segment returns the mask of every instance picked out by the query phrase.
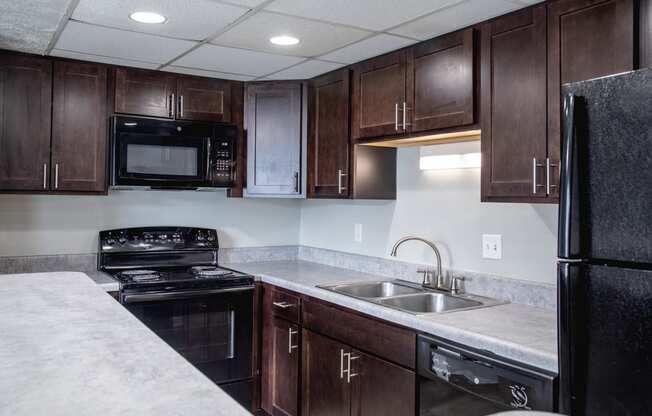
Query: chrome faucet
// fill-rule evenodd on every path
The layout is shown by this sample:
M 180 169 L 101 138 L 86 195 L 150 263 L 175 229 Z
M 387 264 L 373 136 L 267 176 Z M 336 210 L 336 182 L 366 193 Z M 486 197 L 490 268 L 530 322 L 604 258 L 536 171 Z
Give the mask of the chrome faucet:
M 390 256 L 397 257 L 397 250 L 400 245 L 407 241 L 421 241 L 430 247 L 434 251 L 437 263 L 436 282 L 434 286 L 432 285 L 431 272 L 425 271 L 424 272 L 423 286 L 433 287 L 435 289 L 449 291 L 450 289 L 446 287 L 442 273 L 441 258 L 440 252 L 434 243 L 421 237 L 411 236 L 407 236 L 398 240 L 394 245 L 391 251 Z

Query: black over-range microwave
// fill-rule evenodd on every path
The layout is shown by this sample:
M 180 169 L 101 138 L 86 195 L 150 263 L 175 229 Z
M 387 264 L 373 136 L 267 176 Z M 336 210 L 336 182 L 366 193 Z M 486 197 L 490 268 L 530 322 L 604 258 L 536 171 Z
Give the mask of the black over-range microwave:
M 237 126 L 181 121 L 169 121 L 132 117 L 116 116 L 112 118 L 111 185 L 112 189 L 127 189 L 145 187 L 153 189 L 203 189 L 231 187 L 235 179 L 235 156 L 237 137 Z

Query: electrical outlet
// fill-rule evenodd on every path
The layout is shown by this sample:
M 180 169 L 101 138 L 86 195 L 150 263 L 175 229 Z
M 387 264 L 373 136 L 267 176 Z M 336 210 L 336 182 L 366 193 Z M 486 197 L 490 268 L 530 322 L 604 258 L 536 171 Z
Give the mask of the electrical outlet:
M 488 259 L 502 259 L 502 236 L 494 234 L 482 234 L 482 257 Z
M 362 224 L 355 224 L 354 227 L 354 241 L 358 243 L 361 243 L 362 241 Z

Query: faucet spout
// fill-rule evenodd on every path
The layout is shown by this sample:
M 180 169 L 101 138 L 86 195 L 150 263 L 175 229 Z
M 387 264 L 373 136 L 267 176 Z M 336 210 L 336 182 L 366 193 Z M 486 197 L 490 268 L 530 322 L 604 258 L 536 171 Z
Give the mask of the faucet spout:
M 417 236 L 405 236 L 407 237 L 400 238 L 394 245 L 390 253 L 391 257 L 396 257 L 398 248 L 399 246 L 408 241 L 419 241 L 429 246 L 433 251 L 435 255 L 437 264 L 436 281 L 435 285 L 433 286 L 429 273 L 424 274 L 424 278 L 423 285 L 433 287 L 440 290 L 448 290 L 445 284 L 442 272 L 441 257 L 439 250 L 433 242 Z

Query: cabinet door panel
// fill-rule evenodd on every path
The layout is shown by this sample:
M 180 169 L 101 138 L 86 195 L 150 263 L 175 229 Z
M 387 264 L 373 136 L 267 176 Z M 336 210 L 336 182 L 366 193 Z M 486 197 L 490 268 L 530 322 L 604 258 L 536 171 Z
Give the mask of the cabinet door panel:
M 304 329 L 302 333 L 302 351 L 303 355 L 302 372 L 302 416 L 350 416 L 350 386 L 342 375 L 341 359 L 342 353 L 349 352 L 348 347 L 330 339 Z
M 266 346 L 266 378 L 268 399 L 266 404 L 267 410 L 271 415 L 294 416 L 298 415 L 299 407 L 298 397 L 299 393 L 299 386 L 300 350 L 299 327 L 281 319 L 272 318 L 268 333 L 265 338 Z
M 408 111 L 408 120 L 412 120 L 409 130 L 416 132 L 472 124 L 474 120 L 474 33 L 472 28 L 431 40 L 417 45 L 410 49 L 411 59 L 408 60 L 408 103 L 412 104 Z
M 347 69 L 315 79 L 311 82 L 309 106 L 309 126 L 308 159 L 309 163 L 308 176 L 308 197 L 348 198 L 349 194 L 349 156 L 350 152 L 349 137 L 349 73 Z
M 44 190 L 48 188 L 49 178 L 46 173 L 49 165 L 51 121 L 51 85 L 52 65 L 50 61 L 42 58 L 6 54 L 0 56 L 0 190 Z
M 172 99 L 175 92 L 175 75 L 162 72 L 137 69 L 117 68 L 115 72 L 115 112 L 119 113 L 168 118 L 174 118 L 174 104 Z
M 614 74 L 634 69 L 634 28 L 634 0 L 559 0 L 548 5 L 548 112 L 549 116 L 548 135 L 548 155 L 557 165 L 560 158 L 561 134 L 561 84 Z M 553 177 L 555 185 L 558 185 L 559 170 L 555 168 Z M 556 186 L 554 195 L 558 197 L 558 187 Z
M 351 372 L 351 381 L 352 391 L 351 416 L 408 416 L 416 414 L 416 376 L 414 372 L 358 351 L 352 351 Z
M 52 190 L 100 192 L 105 190 L 107 136 L 106 113 L 107 91 L 107 69 L 104 65 L 63 61 L 56 61 L 54 65 L 52 153 L 52 166 L 51 170 L 54 180 Z
M 177 84 L 178 104 L 177 119 L 208 121 L 223 122 L 231 122 L 231 87 L 229 81 L 194 77 L 186 77 L 184 76 L 179 78 Z
M 247 131 L 247 194 L 297 195 L 301 193 L 301 87 L 301 83 L 280 83 L 278 84 L 252 84 L 247 86 L 246 101 L 246 117 L 245 124 Z
M 546 115 L 546 6 L 539 6 L 486 23 L 482 28 L 482 197 L 484 201 L 493 198 L 546 198 L 546 188 L 538 185 L 534 193 L 533 184 L 533 159 L 537 159 L 537 164 L 544 164 L 547 150 Z M 545 170 L 537 166 L 537 184 L 545 184 Z
M 352 107 L 353 113 L 352 134 L 354 139 L 397 134 L 402 128 L 402 107 L 406 99 L 406 55 L 405 51 L 399 51 L 355 65 L 353 69 L 353 90 Z M 395 111 L 398 104 L 399 112 Z

